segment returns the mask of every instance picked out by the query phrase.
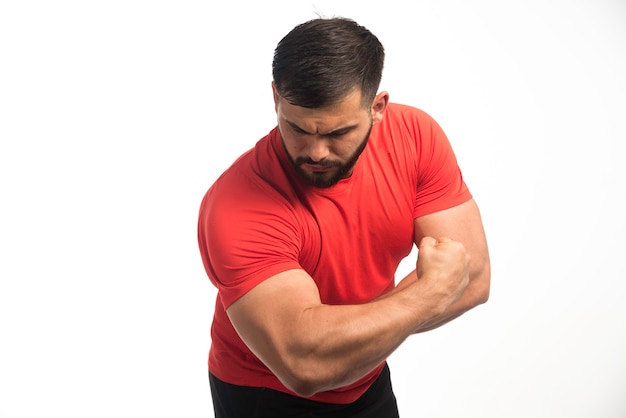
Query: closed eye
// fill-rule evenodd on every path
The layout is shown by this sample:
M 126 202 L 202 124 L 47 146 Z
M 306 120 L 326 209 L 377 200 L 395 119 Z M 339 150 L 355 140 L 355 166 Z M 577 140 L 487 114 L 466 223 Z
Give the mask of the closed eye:
M 296 126 L 292 126 L 292 130 L 293 129 L 295 133 L 302 135 L 310 135 L 312 134 Z
M 312 135 L 312 134 L 304 130 L 295 124 L 289 121 L 287 121 L 287 123 L 294 133 L 298 134 L 299 135 Z
M 356 125 L 350 125 L 352 126 L 343 127 L 327 133 L 321 134 L 322 137 L 330 138 L 335 139 L 340 138 L 347 134 L 353 130 L 358 126 Z M 313 135 L 315 134 L 304 130 L 294 123 L 290 121 L 287 121 L 288 124 L 293 131 L 295 133 L 299 135 Z
M 343 129 L 336 131 L 334 131 L 324 135 L 322 136 L 333 138 L 339 138 L 347 134 L 351 129 L 352 128 L 345 128 L 347 129 Z

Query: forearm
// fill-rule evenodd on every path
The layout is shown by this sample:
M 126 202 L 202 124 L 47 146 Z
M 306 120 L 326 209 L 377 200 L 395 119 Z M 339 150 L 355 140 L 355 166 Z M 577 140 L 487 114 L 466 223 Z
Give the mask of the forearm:
M 299 387 L 298 390 L 307 394 L 343 387 L 352 383 L 365 375 L 383 362 L 420 324 L 425 323 L 439 314 L 434 307 L 424 306 L 417 309 L 411 301 L 410 288 L 397 292 L 391 297 L 359 305 L 323 305 L 309 309 L 302 314 L 298 326 L 301 332 L 292 342 L 289 355 L 283 356 L 294 363 L 290 365 L 289 370 L 299 370 L 298 382 L 309 382 L 310 387 Z
M 428 321 L 422 323 L 419 327 L 414 330 L 414 333 L 419 333 L 429 331 L 437 328 L 461 316 L 466 312 L 487 301 L 489 292 L 489 288 L 485 286 L 485 278 L 479 276 L 470 281 L 460 298 L 448 307 L 444 312 Z
M 490 278 L 489 264 L 487 262 L 478 267 L 474 267 L 470 272 L 470 281 L 468 285 L 461 296 L 444 311 L 440 314 L 423 323 L 412 332 L 419 333 L 429 331 L 437 328 L 457 318 L 478 305 L 486 302 L 489 296 Z M 406 287 L 418 279 L 416 270 L 414 270 L 400 281 L 394 290 L 387 295 L 389 295 Z
M 488 299 L 489 293 L 490 272 L 488 263 L 474 263 L 474 268 L 469 271 L 470 281 L 458 299 L 444 309 L 439 309 L 439 305 L 422 294 L 416 271 L 409 273 L 393 291 L 368 304 L 345 306 L 322 306 L 309 310 L 304 317 L 309 330 L 317 330 L 309 334 L 311 344 L 307 345 L 311 351 L 301 352 L 303 363 L 315 368 L 323 367 L 333 374 L 336 380 L 331 379 L 327 382 L 333 387 L 339 387 L 351 383 L 364 375 L 383 361 L 411 334 L 432 330 L 460 316 Z

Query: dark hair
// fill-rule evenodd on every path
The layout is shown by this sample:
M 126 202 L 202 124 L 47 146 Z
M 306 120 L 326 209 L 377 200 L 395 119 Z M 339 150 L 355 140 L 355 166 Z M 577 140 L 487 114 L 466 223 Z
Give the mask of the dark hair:
M 274 82 L 279 95 L 293 105 L 309 108 L 318 108 L 335 104 L 356 88 L 361 89 L 363 106 L 369 106 L 376 94 L 381 80 L 384 61 L 384 49 L 378 38 L 369 31 L 352 20 L 345 18 L 317 18 L 301 24 L 292 29 L 278 44 L 275 50 L 272 68 Z

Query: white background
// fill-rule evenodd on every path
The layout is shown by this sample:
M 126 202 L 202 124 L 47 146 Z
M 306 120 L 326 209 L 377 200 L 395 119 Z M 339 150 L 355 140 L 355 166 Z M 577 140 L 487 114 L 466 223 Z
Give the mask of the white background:
M 0 4 L 0 417 L 212 417 L 206 367 L 210 322 L 215 294 L 203 270 L 196 244 L 196 216 L 201 197 L 222 170 L 275 125 L 270 86 L 272 53 L 277 42 L 292 26 L 321 14 L 352 17 L 376 33 L 386 47 L 387 59 L 382 88 L 390 92 L 392 100 L 420 107 L 435 117 L 450 137 L 469 185 L 482 210 L 492 255 L 493 281 L 491 301 L 437 331 L 412 337 L 389 359 L 402 417 L 619 418 L 626 416 L 626 221 L 626 177 L 624 145 L 626 138 L 626 3 L 620 0 L 556 1 L 392 1 L 380 2 L 300 1 L 230 2 L 186 1 L 13 1 Z M 412 270 L 414 253 L 397 274 Z

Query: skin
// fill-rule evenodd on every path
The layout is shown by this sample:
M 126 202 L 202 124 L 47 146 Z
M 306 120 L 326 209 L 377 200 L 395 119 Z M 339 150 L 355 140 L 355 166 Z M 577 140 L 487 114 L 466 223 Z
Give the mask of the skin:
M 342 102 L 323 109 L 308 109 L 292 105 L 280 97 L 273 85 L 275 107 L 278 117 L 278 125 L 285 148 L 300 176 L 309 183 L 318 187 L 330 187 L 343 178 L 350 176 L 356 161 L 366 145 L 372 126 L 381 121 L 388 102 L 388 95 L 385 91 L 376 96 L 371 112 L 360 104 L 361 96 L 359 91 L 355 90 Z
M 399 282 L 394 290 L 371 302 L 357 305 L 322 305 L 315 282 L 305 271 L 297 269 L 280 273 L 262 282 L 228 308 L 227 313 L 239 335 L 254 353 L 281 381 L 287 388 L 304 397 L 351 384 L 378 366 L 410 335 L 437 328 L 488 299 L 490 276 L 488 251 L 478 206 L 472 200 L 456 207 L 414 219 L 414 238 L 419 250 L 416 269 Z M 358 152 L 372 125 L 382 121 L 389 97 L 385 91 L 374 97 L 371 107 L 363 107 L 359 91 L 355 91 L 338 104 L 322 109 L 307 109 L 289 104 L 273 90 L 279 127 L 285 147 L 293 161 L 313 161 L 300 165 L 301 175 L 313 182 L 333 180 Z M 333 161 L 329 166 L 319 165 L 323 161 Z M 341 177 L 352 175 L 349 168 Z

